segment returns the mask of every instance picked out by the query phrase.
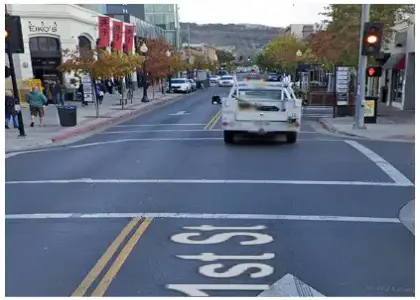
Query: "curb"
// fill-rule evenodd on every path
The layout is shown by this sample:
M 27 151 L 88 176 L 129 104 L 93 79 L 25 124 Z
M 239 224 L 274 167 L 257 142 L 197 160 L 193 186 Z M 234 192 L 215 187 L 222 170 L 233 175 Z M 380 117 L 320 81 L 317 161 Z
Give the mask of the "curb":
M 353 134 L 336 129 L 336 127 L 328 122 L 328 121 L 322 118 L 317 121 L 322 125 L 323 128 L 332 133 L 337 134 L 338 134 L 350 137 L 363 139 L 375 141 L 381 141 L 396 142 L 411 143 L 415 143 L 415 140 L 396 139 L 382 138 L 372 138 L 360 135 L 354 134 Z
M 405 205 L 400 209 L 399 214 L 398 216 L 401 223 L 414 235 L 415 235 L 415 207 L 414 200 L 412 200 Z
M 172 100 L 177 100 L 181 97 L 176 96 L 175 97 L 150 104 L 151 105 L 141 107 L 141 108 L 133 110 L 127 110 L 126 113 L 114 117 L 110 116 L 105 120 L 102 121 L 95 124 L 85 126 L 85 127 L 74 130 L 64 134 L 58 136 L 51 139 L 51 143 L 56 143 L 61 141 L 66 140 L 79 135 L 87 133 L 106 126 L 116 122 L 122 121 L 138 115 L 139 114 L 146 112 L 153 108 L 155 108 Z M 125 110 L 120 110 L 123 111 Z
M 325 119 L 321 118 L 318 122 L 328 131 L 333 133 L 345 135 L 351 137 L 358 137 L 365 138 L 367 137 L 360 136 L 355 134 L 351 134 L 343 131 L 337 130 L 335 126 L 331 124 L 327 121 Z

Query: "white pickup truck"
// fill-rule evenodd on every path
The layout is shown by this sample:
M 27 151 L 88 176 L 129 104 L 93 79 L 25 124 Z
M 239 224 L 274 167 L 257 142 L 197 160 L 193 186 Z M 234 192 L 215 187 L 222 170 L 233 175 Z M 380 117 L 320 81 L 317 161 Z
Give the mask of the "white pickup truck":
M 289 82 L 240 81 L 236 81 L 227 98 L 221 99 L 218 95 L 212 98 L 213 105 L 221 105 L 221 122 L 225 144 L 230 144 L 235 142 L 235 136 L 241 133 L 248 133 L 260 135 L 273 134 L 280 134 L 285 135 L 287 143 L 295 143 L 297 139 L 300 129 L 302 113 L 302 101 L 296 98 Z

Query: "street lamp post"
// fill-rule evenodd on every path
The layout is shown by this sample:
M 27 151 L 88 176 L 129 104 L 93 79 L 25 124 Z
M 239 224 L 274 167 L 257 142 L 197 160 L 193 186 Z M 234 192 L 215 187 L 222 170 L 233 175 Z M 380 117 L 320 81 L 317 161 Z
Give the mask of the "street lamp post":
M 171 93 L 171 67 L 169 63 L 168 68 L 168 74 L 169 88 L 168 92 Z M 166 55 L 169 59 L 171 56 L 171 52 L 168 50 L 167 49 Z M 166 82 L 165 84 L 165 91 L 166 89 Z
M 147 60 L 146 54 L 148 50 L 148 48 L 144 42 L 140 48 L 141 53 L 142 53 L 145 58 L 144 62 L 143 63 L 143 83 L 144 81 L 143 90 L 143 96 L 141 102 L 150 102 L 150 101 L 147 94 L 148 84 L 147 72 L 146 67 L 146 58 Z
M 296 81 L 298 78 L 298 74 L 300 66 L 300 58 L 302 55 L 301 49 L 300 51 L 299 49 L 296 53 L 296 55 L 298 62 L 296 69 L 296 75 L 295 73 L 296 77 L 295 75 Z M 302 76 L 299 76 L 299 86 L 301 90 L 302 87 L 302 79 L 300 77 Z

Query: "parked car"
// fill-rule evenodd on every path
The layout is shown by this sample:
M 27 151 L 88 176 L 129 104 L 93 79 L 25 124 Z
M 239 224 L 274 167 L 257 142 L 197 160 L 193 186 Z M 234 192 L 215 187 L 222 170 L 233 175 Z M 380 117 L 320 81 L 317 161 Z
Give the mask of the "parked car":
M 197 90 L 197 85 L 196 81 L 192 79 L 188 79 L 188 80 L 191 84 L 191 87 L 193 92 Z
M 220 80 L 220 76 L 216 75 L 210 75 L 209 81 L 210 79 L 210 85 L 214 85 L 218 84 L 219 80 Z
M 232 87 L 234 84 L 234 80 L 233 76 L 227 75 L 223 76 L 222 75 L 218 83 L 220 87 Z
M 192 92 L 192 86 L 190 81 L 186 78 L 176 78 L 171 80 L 171 87 L 173 92 L 175 93 L 179 92 L 184 93 L 188 93 Z

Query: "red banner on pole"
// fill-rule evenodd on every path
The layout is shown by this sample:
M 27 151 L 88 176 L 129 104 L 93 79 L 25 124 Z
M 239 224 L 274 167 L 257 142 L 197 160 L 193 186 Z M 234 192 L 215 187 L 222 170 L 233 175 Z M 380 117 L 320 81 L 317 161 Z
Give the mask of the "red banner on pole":
M 134 26 L 132 25 L 126 25 L 125 28 L 125 42 L 126 48 L 128 53 L 132 53 L 133 48 L 134 30 Z
M 110 45 L 110 18 L 105 16 L 104 17 L 100 16 L 99 18 L 98 16 L 98 32 L 99 42 L 98 46 L 102 48 L 111 46 Z
M 119 21 L 113 21 L 113 37 L 114 49 L 120 51 L 122 50 L 123 32 L 123 23 Z

